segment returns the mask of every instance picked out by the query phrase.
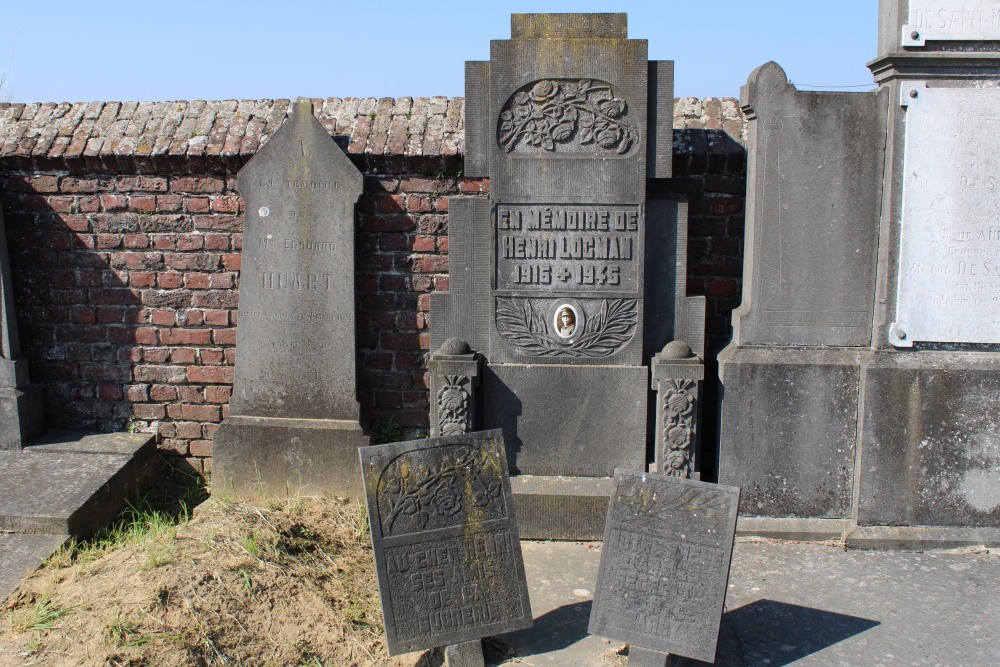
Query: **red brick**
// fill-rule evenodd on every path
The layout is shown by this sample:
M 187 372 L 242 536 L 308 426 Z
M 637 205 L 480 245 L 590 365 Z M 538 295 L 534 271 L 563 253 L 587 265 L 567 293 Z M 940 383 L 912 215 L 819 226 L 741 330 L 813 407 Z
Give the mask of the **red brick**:
M 199 405 L 171 404 L 167 406 L 167 415 L 171 418 L 177 420 L 181 419 L 204 422 L 217 422 L 221 421 L 219 406 Z
M 195 383 L 232 384 L 234 377 L 234 368 L 230 366 L 189 366 L 187 369 L 187 381 Z
M 200 234 L 185 234 L 177 237 L 176 242 L 176 247 L 178 251 L 188 251 L 199 250 L 204 247 L 204 237 Z
M 436 247 L 436 237 L 430 236 L 417 235 L 413 237 L 412 248 L 413 252 L 433 252 Z
M 238 271 L 241 267 L 241 254 L 222 254 L 222 261 L 223 265 L 227 270 L 234 271 Z
M 136 385 L 130 385 L 126 386 L 126 400 L 133 402 L 144 402 L 149 400 L 149 390 L 150 386 L 145 384 L 140 384 Z
M 179 212 L 182 210 L 184 199 L 181 195 L 157 195 L 155 199 L 155 205 L 157 211 L 168 213 L 173 212 Z
M 210 210 L 210 201 L 209 197 L 187 197 L 185 200 L 184 207 L 187 213 L 195 214 L 202 213 L 208 213 Z
M 165 326 L 167 327 L 174 326 L 176 322 L 176 312 L 172 310 L 155 310 L 151 312 L 150 319 L 150 323 L 159 326 Z
M 102 209 L 107 212 L 122 211 L 128 210 L 128 196 L 117 194 L 101 194 L 100 198 Z
M 169 188 L 171 192 L 194 193 L 219 193 L 223 191 L 225 181 L 223 178 L 215 177 L 174 177 L 170 179 Z
M 124 247 L 130 249 L 141 249 L 148 248 L 150 244 L 150 239 L 146 234 L 136 233 L 129 233 L 124 236 Z
M 228 329 L 226 330 L 215 330 L 212 337 L 215 344 L 224 345 L 236 345 L 236 329 Z
M 225 385 L 213 385 L 205 388 L 205 395 L 206 401 L 210 403 L 223 404 L 228 403 L 232 394 L 232 387 Z
M 200 423 L 196 422 L 175 422 L 176 432 L 176 438 L 196 439 L 201 437 L 202 433 L 202 427 Z
M 466 178 L 460 180 L 458 184 L 460 191 L 464 193 L 486 193 L 490 191 L 490 184 L 489 179 L 483 178 Z
M 134 271 L 128 273 L 128 284 L 133 287 L 155 287 L 156 274 L 151 272 L 146 272 Z
M 361 221 L 361 226 L 362 230 L 370 232 L 408 232 L 417 229 L 417 224 L 414 218 L 407 215 L 399 214 L 397 215 L 368 215 L 363 217 Z
M 197 350 L 193 348 L 176 348 L 171 351 L 170 360 L 171 364 L 188 365 L 195 363 L 197 354 Z
M 212 440 L 192 440 L 189 445 L 190 455 L 198 457 L 212 457 Z
M 211 198 L 210 210 L 219 213 L 230 213 L 235 214 L 240 212 L 240 197 L 233 195 L 222 195 Z
M 186 381 L 186 372 L 185 367 L 173 366 L 137 365 L 134 369 L 134 379 L 138 382 L 152 382 L 164 384 L 172 384 Z
M 448 271 L 448 257 L 439 255 L 422 255 L 412 257 L 413 271 L 420 273 L 443 273 Z
M 182 287 L 183 283 L 183 274 L 175 272 L 163 272 L 157 274 L 157 284 L 162 289 L 174 289 Z
M 99 249 L 112 249 L 120 247 L 122 245 L 123 239 L 122 235 L 118 234 L 96 234 L 96 247 Z
M 164 404 L 156 404 L 140 403 L 132 406 L 133 415 L 139 419 L 146 420 L 159 420 L 164 418 L 166 413 Z
M 150 400 L 157 401 L 168 402 L 177 400 L 177 391 L 176 387 L 169 385 L 151 385 L 149 391 Z
M 208 349 L 202 348 L 200 351 L 200 359 L 202 365 L 219 365 L 223 363 L 224 357 L 223 349 Z
M 211 337 L 211 330 L 207 329 L 160 329 L 158 332 L 160 343 L 166 345 L 197 345 L 210 343 Z
M 211 287 L 210 278 L 210 274 L 204 273 L 186 273 L 184 276 L 184 287 L 190 289 L 208 289 Z
M 156 195 L 133 195 L 130 199 L 130 209 L 137 212 L 152 212 L 156 211 Z
M 230 249 L 230 235 L 215 233 L 209 233 L 203 235 L 204 250 L 226 251 Z
M 383 333 L 380 338 L 381 348 L 385 350 L 415 350 L 420 349 L 420 345 L 419 334 L 401 333 Z
M 149 176 L 119 176 L 115 181 L 116 188 L 120 191 L 167 192 L 167 179 L 163 177 Z

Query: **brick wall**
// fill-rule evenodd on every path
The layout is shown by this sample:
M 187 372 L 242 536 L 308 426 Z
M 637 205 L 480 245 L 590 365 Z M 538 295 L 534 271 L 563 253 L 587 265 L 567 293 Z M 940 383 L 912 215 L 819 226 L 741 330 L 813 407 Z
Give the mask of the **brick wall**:
M 232 388 L 243 210 L 235 185 L 235 173 L 273 133 L 288 113 L 288 101 L 273 101 L 0 105 L 0 202 L 4 210 L 21 338 L 33 381 L 45 384 L 47 419 L 52 426 L 104 430 L 131 427 L 157 431 L 162 449 L 200 468 L 210 466 L 212 432 L 225 417 Z M 366 176 L 357 217 L 357 309 L 360 403 L 367 423 L 392 420 L 409 429 L 426 429 L 428 403 L 425 370 L 430 292 L 448 288 L 448 196 L 489 192 L 488 180 L 461 178 L 463 102 L 460 98 L 314 99 L 315 114 Z M 650 183 L 650 197 L 684 197 L 691 202 L 689 293 L 709 296 L 709 349 L 716 351 L 729 340 L 729 313 L 739 302 L 742 256 L 745 155 L 742 147 L 744 124 L 734 99 L 679 100 L 675 112 L 674 178 Z

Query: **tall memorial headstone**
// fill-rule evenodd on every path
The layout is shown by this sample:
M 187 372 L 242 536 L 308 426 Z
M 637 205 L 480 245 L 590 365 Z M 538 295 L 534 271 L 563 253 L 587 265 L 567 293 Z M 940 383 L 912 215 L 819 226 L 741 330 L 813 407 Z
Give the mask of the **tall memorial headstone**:
M 444 646 L 452 667 L 483 665 L 480 638 L 532 626 L 532 617 L 507 469 L 502 431 L 489 431 L 368 447 L 360 451 L 360 455 L 388 647 L 391 655 Z
M 665 666 L 667 654 L 714 662 L 729 573 L 741 489 L 657 474 L 615 471 L 615 491 L 609 506 L 599 571 L 589 625 L 589 633 L 631 643 L 629 664 Z
M 672 340 L 685 338 L 697 354 L 703 354 L 704 309 L 685 297 L 686 207 L 675 201 L 646 201 L 646 179 L 670 176 L 672 155 L 672 62 L 648 62 L 646 40 L 628 39 L 625 14 L 514 14 L 511 20 L 511 39 L 491 41 L 491 61 L 466 63 L 466 175 L 490 177 L 490 197 L 453 197 L 449 203 L 450 292 L 433 296 L 431 307 L 432 350 L 452 338 L 462 339 L 482 360 L 479 383 L 482 429 L 503 428 L 524 535 L 536 537 L 599 537 L 614 468 L 645 470 L 653 441 L 647 423 L 651 357 Z M 432 406 L 432 420 L 441 421 L 442 406 Z
M 42 402 L 41 386 L 29 384 L 27 361 L 20 353 L 18 329 L 13 298 L 13 289 L 2 208 L 0 208 L 0 450 L 21 450 L 26 442 L 44 431 L 44 413 Z
M 320 491 L 353 496 L 360 492 L 356 448 L 370 444 L 361 429 L 356 391 L 354 260 L 354 207 L 362 189 L 362 175 L 313 116 L 311 102 L 298 102 L 288 120 L 238 174 L 238 187 L 245 206 L 235 381 L 229 416 L 214 435 L 213 484 L 219 490 L 244 494 Z
M 1000 115 L 994 110 L 1000 95 L 1000 6 L 979 0 L 881 0 L 878 56 L 869 66 L 879 86 L 874 93 L 804 93 L 795 90 L 772 62 L 752 74 L 742 96 L 750 124 L 747 253 L 743 303 L 734 320 L 734 341 L 719 358 L 723 392 L 719 480 L 744 487 L 742 512 L 763 517 L 836 518 L 849 527 L 848 541 L 895 544 L 934 538 L 954 540 L 959 533 L 910 531 L 909 526 L 1000 528 L 1000 434 L 995 417 L 1000 387 L 1000 263 L 1000 184 L 994 176 L 1000 150 Z M 961 539 L 983 540 L 968 530 Z

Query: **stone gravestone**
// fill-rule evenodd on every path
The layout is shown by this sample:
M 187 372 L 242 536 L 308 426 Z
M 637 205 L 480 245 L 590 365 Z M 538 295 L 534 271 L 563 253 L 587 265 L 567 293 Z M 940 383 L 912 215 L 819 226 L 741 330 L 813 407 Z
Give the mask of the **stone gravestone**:
M 460 339 L 431 356 L 431 386 L 480 391 L 481 429 L 504 429 L 522 532 L 527 537 L 599 538 L 613 469 L 620 467 L 644 471 L 654 442 L 647 421 L 651 358 L 673 339 L 686 339 L 696 355 L 704 354 L 704 312 L 685 295 L 686 206 L 674 201 L 646 201 L 646 178 L 670 176 L 672 153 L 672 62 L 648 62 L 646 40 L 628 39 L 625 14 L 513 14 L 510 39 L 491 42 L 491 61 L 466 63 L 466 175 L 490 177 L 490 198 L 456 197 L 449 201 L 450 292 L 431 296 L 431 344 L 436 351 L 447 340 Z M 458 427 L 448 407 L 433 402 L 457 396 L 446 388 L 432 396 L 431 423 Z M 478 356 L 477 375 L 458 374 L 456 348 Z M 693 459 L 679 466 L 688 475 Z M 698 375 L 685 366 L 684 378 Z M 677 450 L 693 456 L 693 447 Z
M 291 117 L 238 174 L 238 186 L 245 203 L 236 369 L 230 414 L 214 435 L 213 487 L 224 492 L 281 494 L 320 490 L 341 495 L 358 495 L 357 448 L 370 443 L 361 430 L 356 392 L 354 262 L 354 206 L 362 190 L 362 175 L 313 116 L 311 102 L 298 102 Z
M 744 486 L 742 512 L 757 516 L 745 525 L 758 534 L 846 538 L 848 543 L 869 546 L 917 545 L 937 539 L 949 544 L 982 544 L 1000 524 L 1000 455 L 995 414 L 1000 388 L 1000 224 L 1000 184 L 995 176 L 1000 152 L 1000 117 L 995 102 L 1000 84 L 1000 7 L 984 0 L 881 0 L 878 57 L 869 64 L 879 89 L 872 93 L 797 92 L 772 62 L 753 72 L 742 95 L 749 122 L 747 252 L 743 305 L 734 315 L 734 342 L 719 356 L 723 392 L 719 481 Z
M 778 64 L 767 63 L 752 73 L 740 96 L 748 120 L 750 189 L 747 200 L 747 238 L 743 302 L 733 315 L 734 340 L 718 357 L 723 388 L 719 482 L 741 486 L 745 514 L 840 519 L 851 515 L 856 425 L 860 391 L 859 358 L 871 341 L 882 157 L 873 147 L 884 141 L 885 126 L 877 112 L 887 104 L 884 94 L 797 91 Z
M 0 450 L 21 450 L 29 440 L 45 431 L 41 386 L 29 383 L 27 361 L 21 356 L 13 296 L 13 289 L 2 208 L 0 208 Z
M 393 654 L 446 646 L 453 666 L 483 664 L 479 638 L 530 627 L 532 621 L 518 532 L 507 471 L 502 431 L 496 430 L 362 448 L 360 455 L 389 653 Z
M 740 489 L 657 474 L 620 471 L 615 472 L 615 489 L 608 511 L 599 572 L 589 624 L 590 633 L 630 643 L 629 665 L 665 665 L 669 654 L 714 663 L 719 628 L 726 594 L 739 500 Z

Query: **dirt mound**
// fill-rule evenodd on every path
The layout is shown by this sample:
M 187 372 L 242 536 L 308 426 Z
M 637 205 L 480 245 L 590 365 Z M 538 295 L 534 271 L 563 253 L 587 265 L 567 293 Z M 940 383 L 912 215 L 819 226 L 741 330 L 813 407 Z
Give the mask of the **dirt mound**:
M 193 520 L 176 525 L 152 525 L 120 546 L 77 546 L 64 549 L 24 584 L 0 612 L 0 665 L 36 665 L 165 666 L 214 665 L 411 666 L 438 662 L 431 653 L 389 658 L 386 649 L 366 517 L 362 507 L 331 499 L 300 498 L 258 506 L 246 503 L 210 501 L 199 508 Z

